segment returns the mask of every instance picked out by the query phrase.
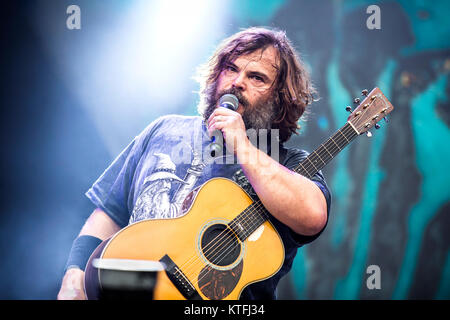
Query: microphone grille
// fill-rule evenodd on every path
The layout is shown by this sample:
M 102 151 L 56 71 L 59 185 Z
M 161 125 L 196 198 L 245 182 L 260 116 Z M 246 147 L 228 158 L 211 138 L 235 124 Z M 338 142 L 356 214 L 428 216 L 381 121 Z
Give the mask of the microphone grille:
M 234 111 L 235 111 L 238 109 L 239 101 L 237 97 L 235 95 L 231 94 L 224 94 L 219 100 L 219 104 L 220 106 L 224 106 Z

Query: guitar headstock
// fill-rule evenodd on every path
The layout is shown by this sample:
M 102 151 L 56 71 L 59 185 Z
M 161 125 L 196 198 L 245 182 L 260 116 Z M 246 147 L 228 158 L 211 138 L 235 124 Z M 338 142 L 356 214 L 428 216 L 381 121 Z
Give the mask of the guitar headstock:
M 367 90 L 362 90 L 362 95 L 366 97 L 364 99 L 360 104 L 359 97 L 354 100 L 354 104 L 359 104 L 357 108 L 352 112 L 348 118 L 347 122 L 349 122 L 359 135 L 366 132 L 374 126 L 378 129 L 380 127 L 377 123 L 388 115 L 394 108 L 392 105 L 379 88 L 375 87 L 369 94 Z M 347 106 L 347 111 L 351 111 L 351 107 Z

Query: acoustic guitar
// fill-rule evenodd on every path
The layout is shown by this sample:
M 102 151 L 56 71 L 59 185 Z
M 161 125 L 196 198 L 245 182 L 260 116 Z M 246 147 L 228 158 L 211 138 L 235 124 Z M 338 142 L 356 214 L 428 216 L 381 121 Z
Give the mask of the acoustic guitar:
M 160 261 L 166 268 L 158 273 L 153 295 L 154 300 L 191 299 L 239 299 L 244 288 L 250 284 L 266 279 L 276 274 L 284 263 L 284 250 L 283 243 L 278 233 L 269 220 L 269 213 L 260 201 L 253 201 L 245 191 L 233 181 L 225 178 L 215 178 L 208 181 L 196 190 L 187 213 L 178 218 L 145 220 L 129 225 L 101 244 L 90 257 L 85 274 L 85 292 L 88 299 L 97 298 L 102 284 L 102 272 L 91 264 L 94 259 L 115 259 Z M 362 93 L 365 97 L 362 102 L 357 97 L 353 102 L 359 106 L 352 112 L 348 105 L 347 110 L 351 112 L 345 125 L 305 158 L 295 169 L 297 173 L 310 178 L 328 163 L 357 136 L 367 132 L 374 126 L 379 129 L 378 122 L 393 110 L 393 106 L 378 87 L 369 92 L 364 89 Z

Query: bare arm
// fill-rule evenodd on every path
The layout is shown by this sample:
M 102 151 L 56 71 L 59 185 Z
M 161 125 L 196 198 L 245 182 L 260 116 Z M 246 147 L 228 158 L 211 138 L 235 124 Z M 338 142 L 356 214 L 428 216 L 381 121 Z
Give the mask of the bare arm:
M 102 240 L 106 240 L 120 230 L 120 228 L 103 210 L 96 208 L 86 221 L 79 234 L 80 235 L 88 235 L 96 237 Z M 84 271 L 77 268 L 70 268 L 66 273 L 63 278 L 61 287 L 57 297 L 58 300 L 75 300 L 86 299 L 84 292 Z
M 89 235 L 94 236 L 103 240 L 107 239 L 120 230 L 120 228 L 105 212 L 98 208 L 89 216 L 89 217 L 84 225 L 81 230 L 79 235 Z
M 317 234 L 325 225 L 327 217 L 327 206 L 325 198 L 322 192 L 314 182 L 303 176 L 288 169 L 281 165 L 266 154 L 249 143 L 246 147 L 241 147 L 237 153 L 238 159 L 245 159 L 241 163 L 244 172 L 267 210 L 279 220 L 291 228 L 296 233 L 309 236 Z M 252 157 L 257 160 L 253 161 L 244 161 Z

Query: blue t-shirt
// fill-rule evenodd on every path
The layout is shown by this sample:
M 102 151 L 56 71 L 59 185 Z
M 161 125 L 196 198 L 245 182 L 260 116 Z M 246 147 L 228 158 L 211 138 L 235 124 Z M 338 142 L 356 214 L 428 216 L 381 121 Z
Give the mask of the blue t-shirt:
M 132 223 L 146 219 L 168 219 L 177 217 L 187 212 L 184 201 L 192 191 L 214 177 L 224 177 L 234 181 L 239 185 L 256 201 L 257 196 L 244 174 L 235 157 L 224 150 L 221 155 L 213 157 L 210 154 L 211 139 L 202 118 L 184 116 L 170 115 L 159 118 L 153 122 L 127 146 L 103 173 L 85 194 L 95 205 L 106 213 L 122 228 Z M 285 259 L 282 267 L 273 277 L 247 286 L 241 294 L 241 299 L 276 299 L 276 287 L 279 281 L 291 268 L 293 260 L 299 247 L 312 241 L 320 235 L 308 236 L 297 234 L 288 227 L 270 215 L 270 220 L 279 233 L 285 247 Z M 283 165 L 292 170 L 309 154 L 299 149 L 285 147 L 268 139 L 264 150 Z M 322 191 L 326 199 L 329 213 L 331 196 L 321 171 L 311 178 Z M 259 146 L 263 145 L 261 140 Z

